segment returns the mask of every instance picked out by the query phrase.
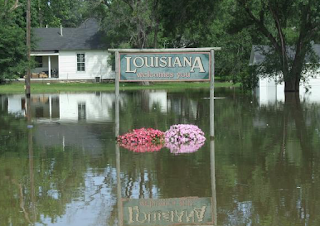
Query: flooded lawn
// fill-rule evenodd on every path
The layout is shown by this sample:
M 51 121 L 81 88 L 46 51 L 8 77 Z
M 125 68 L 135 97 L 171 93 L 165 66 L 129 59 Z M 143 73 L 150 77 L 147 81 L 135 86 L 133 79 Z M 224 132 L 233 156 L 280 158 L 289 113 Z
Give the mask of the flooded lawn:
M 115 100 L 113 92 L 50 94 L 32 95 L 29 107 L 30 114 L 26 114 L 28 107 L 24 95 L 0 95 L 0 225 L 11 226 L 41 225 L 56 226 L 166 225 L 173 223 L 200 223 L 208 218 L 213 222 L 208 225 L 239 226 L 271 225 L 280 226 L 320 226 L 320 99 L 311 101 L 291 94 L 280 100 L 265 101 L 268 97 L 245 95 L 233 89 L 216 89 L 215 112 L 215 140 L 210 140 L 209 103 L 209 90 L 198 89 L 181 92 L 153 91 L 120 92 L 120 134 L 124 134 L 134 129 L 149 128 L 166 131 L 174 124 L 190 124 L 198 126 L 205 134 L 206 142 L 188 154 L 164 147 L 151 149 L 147 152 L 136 152 L 117 145 L 115 139 Z M 186 203 L 195 199 L 202 208 L 193 208 Z M 161 211 L 150 207 L 159 200 L 156 205 L 163 206 Z M 180 204 L 181 209 L 175 209 L 176 202 Z M 136 209 L 142 203 L 144 208 Z

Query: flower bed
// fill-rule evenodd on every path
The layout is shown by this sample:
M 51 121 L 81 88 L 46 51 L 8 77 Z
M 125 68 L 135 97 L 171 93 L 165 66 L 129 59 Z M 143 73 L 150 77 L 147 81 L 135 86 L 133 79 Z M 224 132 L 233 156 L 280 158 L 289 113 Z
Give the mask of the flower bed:
M 159 151 L 163 147 L 164 139 L 164 134 L 162 131 L 153 129 L 151 128 L 142 128 L 140 129 L 134 129 L 133 131 L 120 136 L 117 139 L 118 144 L 123 147 L 129 150 L 136 152 L 146 152 Z

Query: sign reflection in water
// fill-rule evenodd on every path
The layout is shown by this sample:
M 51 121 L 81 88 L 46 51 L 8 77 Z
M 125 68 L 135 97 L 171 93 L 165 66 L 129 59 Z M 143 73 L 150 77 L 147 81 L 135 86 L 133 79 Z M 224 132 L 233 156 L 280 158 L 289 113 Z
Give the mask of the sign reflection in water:
M 210 91 L 210 116 L 210 134 L 211 138 L 210 145 L 210 163 L 211 187 L 212 197 L 210 198 L 187 197 L 162 199 L 134 199 L 122 198 L 121 179 L 121 158 L 119 145 L 115 143 L 117 182 L 117 195 L 118 217 L 118 226 L 133 226 L 170 225 L 190 225 L 194 224 L 201 225 L 217 225 L 217 211 L 216 192 L 215 169 L 215 154 L 214 131 L 214 93 L 212 88 Z M 119 104 L 118 94 L 116 95 L 115 112 L 115 139 L 119 136 L 120 125 Z M 184 183 L 189 183 L 185 181 Z
M 187 197 L 182 198 L 160 199 L 123 199 L 122 203 L 123 215 L 123 222 L 125 226 L 136 225 L 173 225 L 178 224 L 182 225 L 189 224 L 196 224 L 201 225 L 206 224 L 213 224 L 212 207 L 212 202 L 211 198 Z

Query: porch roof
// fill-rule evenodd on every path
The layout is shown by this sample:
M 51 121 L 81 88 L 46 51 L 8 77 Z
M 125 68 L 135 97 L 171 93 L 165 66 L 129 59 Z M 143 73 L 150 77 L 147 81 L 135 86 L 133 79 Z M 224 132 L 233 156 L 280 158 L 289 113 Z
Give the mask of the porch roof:
M 34 56 L 58 56 L 59 54 L 59 53 L 52 51 L 45 51 L 43 52 L 31 52 L 31 54 L 29 55 Z

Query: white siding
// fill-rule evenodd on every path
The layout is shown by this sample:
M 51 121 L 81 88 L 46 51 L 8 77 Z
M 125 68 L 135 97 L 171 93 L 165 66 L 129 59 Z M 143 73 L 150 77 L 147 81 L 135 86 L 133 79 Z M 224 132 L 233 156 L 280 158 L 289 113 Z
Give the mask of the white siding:
M 278 84 L 276 83 L 274 78 L 260 78 L 258 83 L 258 87 L 256 90 L 256 94 L 258 98 L 260 105 L 264 105 L 273 104 L 277 102 L 282 102 L 285 100 L 284 87 L 284 83 Z M 313 79 L 311 76 L 308 80 L 307 84 L 301 84 L 300 87 L 300 92 L 299 92 L 301 100 L 311 101 L 312 102 L 320 102 L 320 75 L 313 75 Z
M 59 79 L 69 79 L 73 80 L 82 79 L 90 79 L 94 80 L 96 76 L 104 79 L 109 79 L 114 78 L 114 74 L 112 71 L 111 66 L 108 65 L 108 58 L 111 54 L 106 51 L 98 51 L 91 50 L 89 51 L 59 51 Z M 85 54 L 85 71 L 77 71 L 77 54 Z
M 258 83 L 258 87 L 257 94 L 258 95 L 260 104 L 265 104 L 272 103 L 277 100 L 277 86 L 275 80 L 272 78 L 260 78 Z

